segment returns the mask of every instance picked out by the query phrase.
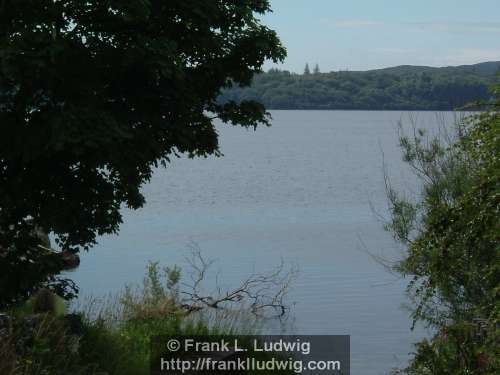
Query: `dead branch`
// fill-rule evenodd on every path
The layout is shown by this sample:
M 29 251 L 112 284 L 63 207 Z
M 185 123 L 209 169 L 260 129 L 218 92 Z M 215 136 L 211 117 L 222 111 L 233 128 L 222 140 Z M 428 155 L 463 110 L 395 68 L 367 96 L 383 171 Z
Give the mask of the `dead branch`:
M 203 282 L 206 278 L 210 268 L 213 264 L 214 260 L 206 260 L 202 255 L 198 246 L 191 245 L 191 257 L 186 259 L 191 269 L 190 275 L 191 283 L 182 283 L 183 288 L 180 292 L 181 298 L 181 306 L 189 312 L 198 311 L 205 308 L 224 309 L 248 308 L 254 314 L 263 317 L 283 317 L 289 309 L 285 302 L 285 298 L 291 284 L 297 275 L 298 269 L 295 265 L 287 269 L 282 259 L 276 268 L 266 273 L 253 273 L 241 282 L 236 288 L 223 289 L 218 282 L 218 274 L 216 278 L 215 293 L 207 293 L 203 288 Z

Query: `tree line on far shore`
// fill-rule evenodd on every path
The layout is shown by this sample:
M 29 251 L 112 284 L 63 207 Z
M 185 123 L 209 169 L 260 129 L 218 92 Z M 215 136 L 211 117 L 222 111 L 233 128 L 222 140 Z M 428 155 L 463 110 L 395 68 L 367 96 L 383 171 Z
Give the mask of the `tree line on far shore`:
M 495 80 L 495 76 L 500 70 L 500 62 L 488 62 L 474 65 L 438 68 L 413 66 L 404 66 L 368 71 L 342 71 L 321 73 L 317 63 L 311 71 L 307 63 L 303 75 L 276 69 L 255 76 L 252 85 L 244 88 L 236 87 L 225 90 L 219 98 L 220 102 L 255 100 L 262 103 L 267 109 L 308 109 L 383 110 L 455 110 L 478 100 L 486 100 L 491 97 L 488 89 Z

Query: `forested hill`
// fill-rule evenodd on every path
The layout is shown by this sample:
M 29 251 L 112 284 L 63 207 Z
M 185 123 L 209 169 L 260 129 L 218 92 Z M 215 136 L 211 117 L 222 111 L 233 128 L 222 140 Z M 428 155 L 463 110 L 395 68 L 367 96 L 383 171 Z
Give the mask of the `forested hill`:
M 354 109 L 377 110 L 446 110 L 457 109 L 472 101 L 489 98 L 488 87 L 497 80 L 500 69 L 500 62 L 486 62 L 480 64 L 438 68 L 421 66 L 402 66 L 366 71 L 343 71 L 324 73 L 317 72 L 298 74 L 274 69 L 256 76 L 251 87 L 247 88 L 237 87 L 224 91 L 220 98 L 221 102 L 232 100 L 240 101 L 252 99 L 261 102 L 269 109 Z

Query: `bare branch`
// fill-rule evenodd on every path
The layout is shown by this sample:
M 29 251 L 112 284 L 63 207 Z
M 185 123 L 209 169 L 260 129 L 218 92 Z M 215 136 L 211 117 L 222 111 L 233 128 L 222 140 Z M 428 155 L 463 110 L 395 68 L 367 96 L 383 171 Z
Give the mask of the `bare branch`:
M 218 283 L 218 274 L 214 294 L 206 293 L 203 289 L 203 282 L 206 278 L 210 268 L 213 264 L 214 260 L 206 260 L 197 246 L 191 245 L 191 257 L 187 259 L 192 270 L 191 275 L 191 283 L 183 283 L 184 289 L 179 292 L 183 297 L 180 304 L 189 312 L 198 311 L 207 308 L 222 309 L 247 308 L 254 314 L 263 317 L 283 317 L 290 308 L 284 302 L 290 285 L 298 274 L 298 269 L 295 265 L 287 269 L 283 261 L 274 269 L 266 273 L 252 273 L 235 288 L 224 289 Z

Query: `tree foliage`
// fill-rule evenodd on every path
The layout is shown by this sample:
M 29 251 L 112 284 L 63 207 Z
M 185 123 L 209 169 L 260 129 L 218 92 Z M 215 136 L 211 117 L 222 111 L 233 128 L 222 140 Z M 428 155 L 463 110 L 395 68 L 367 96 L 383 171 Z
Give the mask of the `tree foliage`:
M 221 89 L 249 84 L 267 58 L 277 62 L 284 58 L 285 52 L 275 32 L 262 25 L 255 16 L 270 11 L 269 0 L 224 1 L 182 0 L 171 1 L 151 0 L 124 1 L 82 0 L 37 1 L 33 0 L 7 0 L 0 3 L 0 306 L 23 297 L 42 282 L 53 281 L 59 266 L 50 252 L 40 249 L 38 240 L 33 234 L 35 230 L 53 233 L 62 250 L 75 252 L 92 247 L 97 235 L 116 232 L 121 221 L 120 206 L 138 208 L 145 202 L 139 187 L 150 178 L 154 167 L 167 164 L 172 156 L 185 153 L 192 157 L 218 154 L 217 134 L 212 121 L 218 117 L 227 123 L 255 126 L 269 120 L 262 104 L 250 101 L 226 101 L 223 105 L 216 101 Z
M 310 71 L 309 65 L 307 62 L 304 69 L 304 75 L 310 75 L 311 72 Z
M 472 101 L 489 99 L 488 87 L 494 82 L 495 73 L 500 67 L 500 63 L 493 62 L 461 67 L 435 68 L 405 66 L 364 72 L 346 71 L 320 73 L 317 65 L 311 75 L 307 64 L 303 75 L 273 69 L 255 77 L 251 86 L 244 88 L 235 87 L 224 91 L 219 101 L 224 102 L 230 100 L 257 100 L 270 109 L 348 109 L 373 110 L 453 110 Z
M 411 278 L 408 291 L 415 304 L 413 315 L 415 321 L 421 321 L 433 327 L 437 333 L 431 340 L 425 340 L 417 345 L 417 353 L 408 370 L 409 374 L 498 374 L 500 370 L 499 353 L 500 281 L 500 97 L 498 88 L 493 91 L 497 99 L 492 108 L 478 115 L 474 115 L 459 123 L 452 137 L 430 138 L 422 131 L 416 131 L 413 137 L 401 136 L 401 144 L 405 160 L 422 180 L 422 197 L 411 202 L 388 185 L 388 192 L 392 217 L 386 226 L 407 249 L 406 257 L 394 268 L 400 273 Z

